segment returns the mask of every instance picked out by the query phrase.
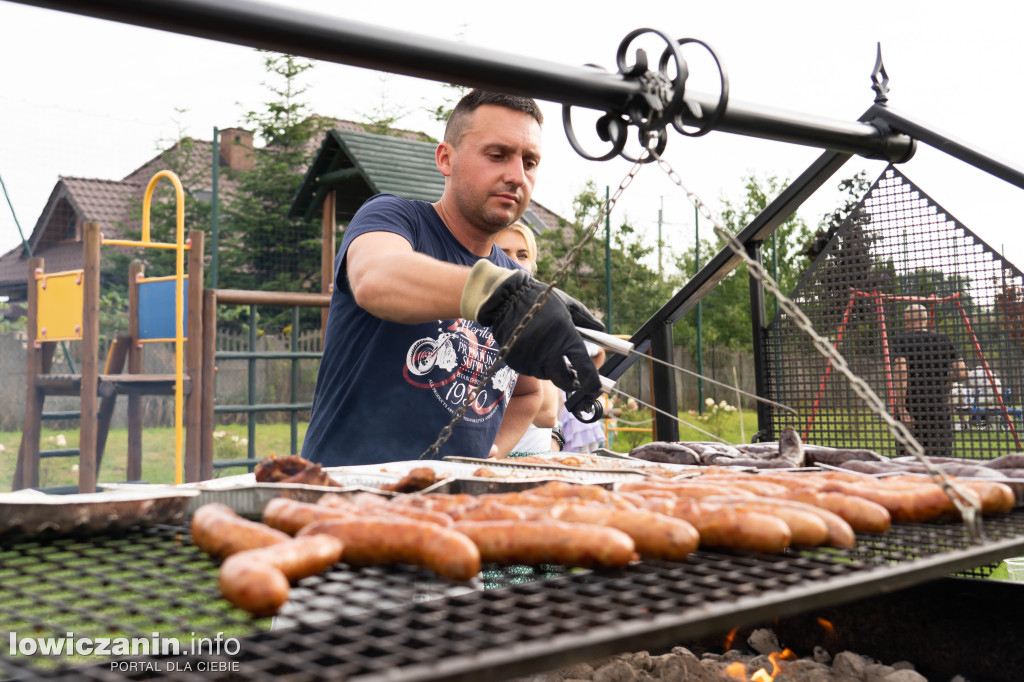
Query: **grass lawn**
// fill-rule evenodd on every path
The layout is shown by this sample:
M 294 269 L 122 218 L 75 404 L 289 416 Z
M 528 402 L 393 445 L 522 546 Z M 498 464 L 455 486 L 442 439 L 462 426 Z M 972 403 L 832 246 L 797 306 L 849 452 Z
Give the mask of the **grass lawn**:
M 143 435 L 143 480 L 152 483 L 174 483 L 174 428 L 147 428 Z M 700 421 L 693 415 L 681 411 L 680 418 L 731 443 L 749 442 L 757 428 L 756 410 L 745 410 L 741 412 L 720 412 L 708 421 Z M 111 429 L 99 474 L 99 482 L 125 481 L 126 475 L 127 429 Z M 255 453 L 256 458 L 291 454 L 290 424 L 256 424 Z M 247 458 L 248 427 L 243 424 L 218 426 L 215 433 L 216 460 Z M 619 427 L 637 428 L 641 431 L 613 433 L 612 449 L 623 452 L 651 440 L 649 411 L 624 414 Z M 40 487 L 77 484 L 77 458 L 49 458 L 41 460 Z M 21 432 L 0 432 L 0 490 L 10 490 L 16 462 Z M 53 430 L 43 428 L 41 449 L 72 448 L 78 447 L 78 429 Z M 681 440 L 713 440 L 712 437 L 680 425 Z M 244 473 L 245 468 L 217 469 L 214 475 L 221 476 Z M 300 449 L 307 423 L 300 421 L 298 439 Z M 633 422 L 645 422 L 636 425 L 626 424 L 626 420 Z
M 147 428 L 143 434 L 142 476 L 145 481 L 152 483 L 174 483 L 175 447 L 175 432 L 172 427 Z M 99 482 L 116 482 L 126 480 L 127 446 L 127 428 L 111 429 L 98 476 Z M 291 454 L 290 424 L 256 424 L 255 455 L 258 458 Z M 247 457 L 247 426 L 243 424 L 219 426 L 215 432 L 215 459 L 239 459 Z M 40 487 L 77 484 L 78 478 L 77 457 L 63 458 L 48 458 L 41 460 Z M 13 478 L 21 436 L 20 432 L 0 431 L 0 491 L 10 490 Z M 78 446 L 79 433 L 77 429 L 57 431 L 43 428 L 41 449 L 74 448 Z M 215 469 L 215 476 L 233 475 L 246 472 L 244 468 Z M 298 439 L 300 449 L 307 424 L 300 421 Z
M 756 410 L 743 410 L 732 412 L 719 411 L 714 415 L 710 415 L 707 421 L 699 420 L 698 415 L 685 412 L 679 412 L 680 419 L 697 427 L 692 429 L 683 424 L 679 425 L 679 437 L 681 441 L 715 441 L 712 436 L 697 430 L 698 428 L 720 438 L 730 444 L 749 443 L 758 429 Z M 610 432 L 611 440 L 610 449 L 617 452 L 627 452 L 634 447 L 652 441 L 650 411 L 645 411 L 624 413 L 618 422 L 620 428 L 637 429 L 628 431 Z

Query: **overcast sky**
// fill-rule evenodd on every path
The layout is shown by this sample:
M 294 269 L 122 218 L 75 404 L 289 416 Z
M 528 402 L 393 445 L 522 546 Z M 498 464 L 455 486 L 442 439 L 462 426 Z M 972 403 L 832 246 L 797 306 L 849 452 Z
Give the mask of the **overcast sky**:
M 503 4 L 460 0 L 432 3 L 397 0 L 369 3 L 281 0 L 278 4 L 571 65 L 595 63 L 613 71 L 618 42 L 633 28 L 652 27 L 676 37 L 696 37 L 713 45 L 729 73 L 732 97 L 745 103 L 854 122 L 874 101 L 869 78 L 879 41 L 890 80 L 890 106 L 1019 166 L 1024 166 L 1024 142 L 1019 123 L 1024 50 L 1019 37 L 1024 11 L 1014 2 L 893 1 L 852 4 L 814 0 L 771 3 L 721 0 L 713 3 L 633 2 L 554 3 L 529 0 Z M 24 6 L 0 0 L 0 171 L 27 238 L 59 175 L 120 179 L 183 133 L 209 140 L 213 127 L 240 125 L 244 114 L 269 100 L 262 55 L 250 49 Z M 1024 266 L 1020 213 L 1022 191 L 924 147 L 902 171 L 961 221 L 1019 266 Z M 672 132 L 665 156 L 687 185 L 716 208 L 721 198 L 740 199 L 745 174 L 795 178 L 821 151 L 722 133 L 690 140 Z M 441 136 L 441 128 L 423 112 L 444 94 L 437 83 L 322 62 L 308 74 L 306 99 L 317 114 L 360 120 L 379 106 L 409 112 L 397 125 Z M 588 162 L 573 153 L 561 129 L 559 105 L 545 102 L 544 158 L 534 198 L 557 212 L 571 216 L 571 200 L 588 179 L 615 188 L 630 165 L 626 161 Z M 664 239 L 676 248 L 693 243 L 694 210 L 658 168 L 646 167 L 625 194 L 612 224 L 627 218 L 653 237 L 660 207 L 664 205 Z M 800 212 L 812 224 L 836 203 L 835 180 Z M 6 202 L 0 202 L 0 254 L 21 240 Z M 866 167 L 873 180 L 885 164 L 855 159 L 834 180 Z M 700 90 L 709 76 L 693 64 Z

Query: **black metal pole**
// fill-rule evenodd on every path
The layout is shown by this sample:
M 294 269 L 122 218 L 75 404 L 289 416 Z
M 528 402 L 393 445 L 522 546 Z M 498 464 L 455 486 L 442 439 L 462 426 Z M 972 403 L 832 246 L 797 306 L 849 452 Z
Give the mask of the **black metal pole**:
M 621 114 L 642 95 L 639 80 L 591 68 L 571 66 L 293 9 L 289 7 L 233 0 L 8 0 L 19 3 L 268 50 L 432 80 L 501 91 L 559 103 Z M 912 138 L 863 122 L 836 121 L 741 103 L 730 99 L 716 130 L 901 162 L 909 159 L 915 149 Z M 700 104 L 705 111 L 714 111 L 718 97 L 687 90 L 685 99 Z M 695 123 L 688 111 L 683 114 L 686 124 Z
M 661 410 L 669 414 L 654 412 L 655 433 L 658 441 L 679 441 L 679 421 L 668 416 L 678 414 L 675 374 L 673 370 L 660 363 L 652 363 L 653 403 Z M 668 363 L 675 364 L 672 325 L 663 324 L 651 338 L 651 351 L 654 357 Z
M 755 393 L 759 396 L 768 396 L 766 326 L 763 285 L 753 275 L 749 275 L 749 288 L 750 310 L 752 329 L 754 369 L 755 375 Z M 759 430 L 754 439 L 756 441 L 772 440 L 771 407 L 763 402 L 758 402 L 757 406 Z M 746 246 L 747 254 L 757 262 L 761 262 L 761 242 L 755 242 Z

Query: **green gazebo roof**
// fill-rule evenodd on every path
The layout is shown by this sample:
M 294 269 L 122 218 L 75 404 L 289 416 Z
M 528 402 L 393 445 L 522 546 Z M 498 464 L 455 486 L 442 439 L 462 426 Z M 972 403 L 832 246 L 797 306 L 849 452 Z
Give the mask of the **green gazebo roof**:
M 336 217 L 346 223 L 367 199 L 376 194 L 385 193 L 433 202 L 439 199 L 444 189 L 444 178 L 437 169 L 435 161 L 436 143 L 351 130 L 333 129 L 328 131 L 320 149 L 309 167 L 289 212 L 289 216 L 310 219 L 319 214 L 324 197 L 332 189 L 337 190 Z

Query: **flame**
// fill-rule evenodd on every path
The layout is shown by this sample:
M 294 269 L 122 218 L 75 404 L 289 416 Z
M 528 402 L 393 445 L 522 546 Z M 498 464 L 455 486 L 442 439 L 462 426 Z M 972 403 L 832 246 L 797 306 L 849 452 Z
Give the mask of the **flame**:
M 780 667 L 777 663 L 781 660 L 793 660 L 797 658 L 796 654 L 787 648 L 780 652 L 772 652 L 769 656 L 773 669 L 771 673 L 762 668 L 755 672 L 750 678 L 751 682 L 772 682 L 781 671 Z
M 835 634 L 835 629 L 832 623 L 825 619 L 820 617 L 819 616 L 816 620 L 823 630 L 825 630 L 828 635 L 831 636 Z
M 737 632 L 738 628 L 734 628 L 726 635 L 724 643 L 724 649 L 727 650 L 731 649 L 734 640 Z
M 725 673 L 731 678 L 745 682 L 746 682 L 746 666 L 741 662 L 737 661 L 729 664 L 725 669 Z

